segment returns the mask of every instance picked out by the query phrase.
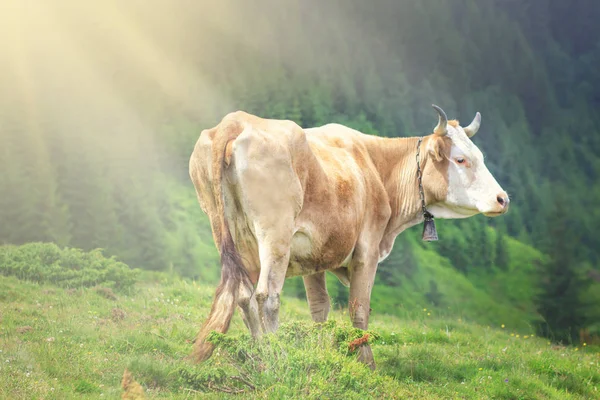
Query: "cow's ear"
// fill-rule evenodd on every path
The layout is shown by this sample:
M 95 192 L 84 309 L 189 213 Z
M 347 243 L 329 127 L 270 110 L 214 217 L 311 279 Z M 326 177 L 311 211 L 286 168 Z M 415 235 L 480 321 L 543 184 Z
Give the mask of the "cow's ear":
M 439 162 L 445 159 L 449 158 L 450 152 L 451 140 L 447 137 L 441 137 L 434 135 L 431 138 L 428 148 L 430 154 L 435 161 Z

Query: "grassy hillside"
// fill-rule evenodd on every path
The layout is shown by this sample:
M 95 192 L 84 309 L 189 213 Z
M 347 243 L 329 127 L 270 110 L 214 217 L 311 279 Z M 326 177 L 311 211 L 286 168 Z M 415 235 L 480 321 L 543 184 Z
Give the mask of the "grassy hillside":
M 600 349 L 587 346 L 577 348 L 556 346 L 525 331 L 517 332 L 512 325 L 476 325 L 459 318 L 406 306 L 409 319 L 387 316 L 380 312 L 373 311 L 370 339 L 379 368 L 374 373 L 356 362 L 347 345 L 361 334 L 350 328 L 345 312 L 334 312 L 331 322 L 318 329 L 311 323 L 305 300 L 284 298 L 280 331 L 257 342 L 250 341 L 240 317 L 235 315 L 229 335 L 213 337 L 221 345 L 209 362 L 195 367 L 182 359 L 190 352 L 191 341 L 209 309 L 214 287 L 152 274 L 125 293 L 99 287 L 71 289 L 25 282 L 13 277 L 3 277 L 0 283 L 0 399 L 120 398 L 122 374 L 127 367 L 144 389 L 148 398 L 223 398 L 237 393 L 240 398 L 416 398 L 587 399 L 600 397 Z

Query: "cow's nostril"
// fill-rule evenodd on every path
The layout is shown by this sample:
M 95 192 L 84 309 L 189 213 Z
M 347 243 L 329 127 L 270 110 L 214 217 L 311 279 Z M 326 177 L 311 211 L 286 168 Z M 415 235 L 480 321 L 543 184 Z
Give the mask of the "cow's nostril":
M 500 195 L 497 196 L 497 201 L 501 206 L 506 207 L 509 201 L 507 197 Z

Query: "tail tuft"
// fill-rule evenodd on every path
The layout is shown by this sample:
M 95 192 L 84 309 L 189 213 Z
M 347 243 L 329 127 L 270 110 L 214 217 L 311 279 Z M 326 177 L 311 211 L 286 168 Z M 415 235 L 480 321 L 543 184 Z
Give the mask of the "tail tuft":
M 230 235 L 225 235 L 227 236 L 222 245 L 221 252 L 222 269 L 220 282 L 217 288 L 209 316 L 197 336 L 192 353 L 191 359 L 196 362 L 202 362 L 209 358 L 212 354 L 214 350 L 214 345 L 206 341 L 207 336 L 212 330 L 221 333 L 226 333 L 228 329 L 237 303 L 237 299 L 240 282 L 245 278 L 247 274 L 244 268 L 239 255 L 235 249 L 233 242 Z

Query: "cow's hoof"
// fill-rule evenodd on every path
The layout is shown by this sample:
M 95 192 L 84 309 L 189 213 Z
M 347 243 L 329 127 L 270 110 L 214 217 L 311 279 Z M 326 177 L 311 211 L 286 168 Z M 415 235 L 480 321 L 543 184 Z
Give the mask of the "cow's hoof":
M 363 345 L 358 348 L 358 361 L 363 363 L 367 365 L 371 370 L 375 370 L 376 369 L 376 365 L 374 359 L 372 351 L 369 345 L 367 344 L 368 345 Z

